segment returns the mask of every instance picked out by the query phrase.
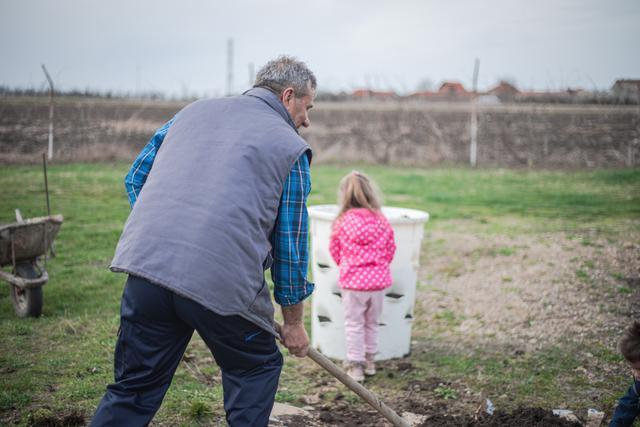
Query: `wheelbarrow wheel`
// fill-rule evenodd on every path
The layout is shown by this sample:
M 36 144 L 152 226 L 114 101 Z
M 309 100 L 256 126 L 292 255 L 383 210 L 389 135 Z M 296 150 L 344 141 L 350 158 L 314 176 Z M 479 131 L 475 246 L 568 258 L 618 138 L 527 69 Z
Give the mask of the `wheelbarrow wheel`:
M 32 288 L 24 289 L 11 284 L 11 298 L 14 309 L 17 316 L 22 318 L 29 317 L 38 317 L 42 314 L 43 300 L 43 292 L 41 286 Z M 34 279 L 40 277 L 40 273 L 36 267 L 31 263 L 25 263 L 16 265 L 16 272 L 18 276 L 28 279 Z

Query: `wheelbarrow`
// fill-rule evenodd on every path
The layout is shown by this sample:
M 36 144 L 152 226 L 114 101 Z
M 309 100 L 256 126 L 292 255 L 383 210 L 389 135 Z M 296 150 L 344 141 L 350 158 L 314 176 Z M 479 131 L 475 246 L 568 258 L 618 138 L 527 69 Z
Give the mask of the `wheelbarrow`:
M 61 226 L 63 221 L 62 215 L 54 215 L 23 220 L 20 213 L 16 210 L 16 222 L 0 226 L 0 278 L 8 282 L 11 289 L 11 300 L 15 311 L 18 317 L 38 317 L 42 314 L 43 298 L 42 287 L 48 282 L 48 276 L 46 269 L 46 257 Z M 2 267 L 11 265 L 11 272 L 5 271 Z M 39 261 L 44 257 L 44 267 Z

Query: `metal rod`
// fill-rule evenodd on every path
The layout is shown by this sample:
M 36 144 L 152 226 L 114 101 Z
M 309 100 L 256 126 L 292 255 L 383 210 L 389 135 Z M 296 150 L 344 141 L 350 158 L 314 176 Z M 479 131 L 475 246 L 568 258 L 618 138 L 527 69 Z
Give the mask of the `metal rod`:
M 47 264 L 47 253 L 48 247 L 47 242 L 48 244 L 47 237 L 47 221 L 43 222 L 43 243 L 44 247 L 43 250 L 44 256 L 43 254 L 44 260 L 44 268 L 46 272 Z
M 46 200 L 47 210 L 47 216 L 51 215 L 50 207 L 49 194 L 48 188 L 47 167 L 47 163 L 45 154 L 44 153 L 42 154 L 43 162 L 44 179 L 45 187 Z
M 48 148 L 48 157 L 50 161 L 52 159 L 53 151 L 53 129 L 54 107 L 54 84 L 44 64 L 41 64 L 44 73 L 49 84 L 49 125 Z
M 50 200 L 48 187 L 48 183 L 47 162 L 45 154 L 42 154 L 43 160 L 43 168 L 44 174 L 45 190 L 47 210 L 47 216 L 51 216 L 50 204 Z M 54 242 L 51 242 L 50 248 L 48 247 L 46 221 L 44 223 L 44 265 L 45 271 L 47 266 L 47 254 L 50 250 L 52 257 L 55 257 L 55 251 Z

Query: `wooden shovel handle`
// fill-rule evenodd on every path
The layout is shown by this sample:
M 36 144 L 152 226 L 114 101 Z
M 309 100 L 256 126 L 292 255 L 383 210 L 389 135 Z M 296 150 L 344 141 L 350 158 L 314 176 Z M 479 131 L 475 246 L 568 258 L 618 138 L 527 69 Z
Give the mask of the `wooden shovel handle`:
M 310 347 L 307 356 L 323 368 L 368 403 L 396 427 L 410 427 L 409 423 L 390 408 L 373 393 L 367 389 L 348 375 L 340 368 L 314 348 Z
M 317 350 L 310 346 L 308 350 L 307 356 L 323 368 L 329 373 L 345 385 L 369 404 L 396 427 L 411 427 L 411 425 L 383 402 L 373 393 L 352 378 L 325 356 Z M 276 322 L 275 327 L 278 334 L 276 337 L 281 342 L 281 325 Z

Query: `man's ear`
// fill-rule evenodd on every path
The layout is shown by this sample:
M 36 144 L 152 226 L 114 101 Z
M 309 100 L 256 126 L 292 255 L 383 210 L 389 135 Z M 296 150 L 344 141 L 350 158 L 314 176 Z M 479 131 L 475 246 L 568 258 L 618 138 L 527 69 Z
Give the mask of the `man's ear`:
M 281 96 L 281 100 L 285 106 L 289 104 L 293 99 L 295 96 L 295 92 L 293 88 L 292 87 L 288 87 L 282 92 Z

